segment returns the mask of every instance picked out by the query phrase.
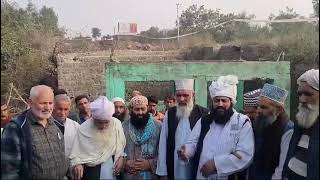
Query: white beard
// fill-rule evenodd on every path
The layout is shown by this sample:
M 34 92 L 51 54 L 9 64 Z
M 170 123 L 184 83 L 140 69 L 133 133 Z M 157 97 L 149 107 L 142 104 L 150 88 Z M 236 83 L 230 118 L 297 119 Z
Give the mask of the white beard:
M 302 127 L 307 129 L 311 127 L 316 121 L 318 119 L 319 113 L 319 105 L 312 105 L 308 104 L 307 107 L 302 106 L 302 104 L 300 103 L 298 108 L 299 110 L 297 114 L 296 115 L 297 123 Z
M 193 101 L 191 100 L 186 106 L 182 106 L 178 104 L 177 107 L 176 117 L 179 119 L 188 118 L 189 118 L 190 115 L 194 105 Z
M 33 114 L 38 118 L 41 120 L 48 119 L 51 117 L 52 111 L 43 112 L 38 110 L 32 110 Z

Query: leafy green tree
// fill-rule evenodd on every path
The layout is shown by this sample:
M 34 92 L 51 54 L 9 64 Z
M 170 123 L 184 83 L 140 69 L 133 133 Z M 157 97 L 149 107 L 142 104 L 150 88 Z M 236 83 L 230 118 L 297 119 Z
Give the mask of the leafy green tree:
M 100 29 L 96 27 L 95 27 L 93 28 L 92 29 L 92 36 L 93 38 L 97 38 L 101 36 L 101 29 Z
M 39 14 L 39 23 L 45 28 L 44 30 L 53 32 L 54 33 L 58 32 L 59 31 L 58 26 L 58 18 L 53 9 L 52 8 L 48 8 L 45 6 L 44 6 L 40 9 Z
M 184 11 L 183 11 L 179 19 L 180 21 L 180 28 L 182 34 L 197 31 L 203 31 L 205 30 L 211 33 L 214 39 L 219 42 L 226 42 L 231 40 L 238 36 L 242 32 L 247 32 L 250 28 L 249 24 L 245 22 L 236 22 L 237 24 L 233 22 L 225 24 L 225 25 L 214 28 L 213 27 L 218 25 L 221 23 L 229 21 L 235 19 L 239 18 L 244 19 L 250 19 L 254 17 L 254 15 L 249 15 L 244 12 L 239 14 L 229 13 L 225 14 L 221 13 L 219 9 L 213 10 L 209 9 L 205 9 L 203 5 L 199 7 L 196 5 L 192 5 Z
M 13 2 L 1 1 L 1 80 L 1 95 L 5 95 L 7 91 L 7 87 L 9 83 L 13 83 L 18 90 L 23 93 L 27 92 L 31 86 L 35 85 L 41 77 L 47 74 L 56 74 L 55 67 L 49 59 L 52 58 L 53 52 L 53 48 L 58 40 L 59 42 L 63 36 L 64 31 L 58 27 L 58 19 L 52 8 L 43 7 L 39 10 L 31 3 L 28 4 L 26 8 L 20 8 Z

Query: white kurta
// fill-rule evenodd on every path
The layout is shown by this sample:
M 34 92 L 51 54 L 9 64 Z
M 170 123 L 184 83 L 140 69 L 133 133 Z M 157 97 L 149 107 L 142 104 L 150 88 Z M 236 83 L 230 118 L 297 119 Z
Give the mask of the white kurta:
M 278 180 L 282 178 L 283 167 L 285 162 L 288 150 L 290 143 L 291 138 L 293 134 L 293 129 L 289 129 L 285 134 L 284 133 L 281 139 L 281 143 L 280 146 L 281 150 L 279 159 L 279 163 L 275 170 L 274 174 L 272 175 L 272 179 L 274 180 Z
M 80 127 L 79 123 L 68 118 L 67 118 L 65 123 L 64 124 L 65 129 L 64 133 L 65 149 L 65 153 L 66 157 L 69 157 L 71 152 L 73 143 L 77 133 L 78 128 Z
M 215 166 L 216 166 L 217 174 L 210 175 L 208 179 L 228 179 L 228 175 L 232 174 L 245 168 L 250 164 L 253 158 L 254 152 L 254 137 L 252 127 L 249 121 L 243 125 L 248 116 L 241 115 L 238 122 L 238 113 L 235 112 L 228 122 L 224 125 L 217 124 L 213 121 L 210 125 L 210 128 L 205 137 L 203 141 L 203 147 L 202 152 L 200 156 L 199 164 L 197 174 L 197 179 L 205 179 L 200 172 L 201 167 L 209 160 L 214 160 Z M 201 130 L 201 121 L 199 120 L 195 126 L 186 144 L 187 157 L 193 157 L 195 153 L 196 149 Z M 236 152 L 241 156 L 241 160 L 234 155 L 230 153 Z M 238 137 L 238 144 L 237 142 Z
M 101 164 L 100 173 L 100 180 L 112 179 L 116 179 L 116 178 L 113 174 L 113 165 L 114 163 L 111 157 L 110 159 Z
M 168 128 L 168 120 L 167 113 L 166 113 L 162 126 L 160 137 L 159 146 L 159 152 L 157 166 L 156 174 L 160 176 L 168 176 L 167 172 L 166 155 L 167 148 Z M 175 152 L 180 149 L 181 145 L 185 143 L 191 133 L 190 123 L 188 118 L 184 118 L 184 119 L 179 120 L 175 135 Z M 186 179 L 191 177 L 191 164 L 183 162 L 178 158 L 178 154 L 176 152 L 174 155 L 174 173 L 175 179 Z

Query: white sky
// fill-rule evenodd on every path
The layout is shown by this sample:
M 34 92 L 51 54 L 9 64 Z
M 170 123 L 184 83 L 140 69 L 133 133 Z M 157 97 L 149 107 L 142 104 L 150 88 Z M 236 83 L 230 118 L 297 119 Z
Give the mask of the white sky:
M 179 11 L 181 12 L 186 9 L 192 4 L 205 5 L 205 8 L 216 9 L 221 9 L 222 12 L 235 13 L 239 13 L 245 11 L 249 14 L 255 14 L 257 19 L 265 19 L 272 13 L 277 14 L 279 10 L 285 10 L 286 6 L 294 9 L 299 15 L 308 16 L 313 13 L 312 0 L 10 0 L 16 2 L 21 7 L 26 7 L 27 3 L 30 1 L 35 4 L 38 8 L 43 6 L 52 7 L 57 14 L 59 19 L 59 25 L 66 28 L 68 34 L 75 35 L 79 35 L 79 34 L 91 36 L 91 27 L 97 27 L 102 29 L 102 35 L 113 34 L 114 28 L 118 22 L 133 23 L 138 23 L 138 31 L 145 30 L 152 26 L 157 26 L 160 28 L 171 28 L 175 26 L 175 22 L 177 15 L 176 3 L 182 4 Z

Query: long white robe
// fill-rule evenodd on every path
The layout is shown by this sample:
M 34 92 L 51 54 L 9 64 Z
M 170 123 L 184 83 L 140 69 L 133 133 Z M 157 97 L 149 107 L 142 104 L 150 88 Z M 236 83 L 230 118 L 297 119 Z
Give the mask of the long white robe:
M 92 119 L 88 120 L 81 124 L 78 130 L 72 149 L 70 156 L 72 166 L 80 164 L 85 164 L 91 167 L 101 164 L 100 179 L 113 179 L 114 177 L 112 173 L 114 164 L 119 158 L 119 157 L 124 155 L 124 150 L 126 142 L 125 136 L 122 127 L 121 123 L 117 118 L 112 118 L 107 129 L 103 130 L 98 130 L 95 126 Z M 112 161 L 112 155 L 116 156 L 115 157 L 115 162 Z
M 209 160 L 214 160 L 215 166 L 216 166 L 217 174 L 210 175 L 207 179 L 212 179 L 227 180 L 229 175 L 241 170 L 247 167 L 251 162 L 253 158 L 254 152 L 254 136 L 251 124 L 249 121 L 243 125 L 248 116 L 241 115 L 238 122 L 238 113 L 234 113 L 228 122 L 224 125 L 217 124 L 213 121 L 210 125 L 210 129 L 207 133 L 204 139 L 202 152 L 200 156 L 199 164 L 197 172 L 197 179 L 206 179 L 200 172 L 201 167 Z M 186 152 L 188 157 L 193 157 L 195 153 L 196 149 L 201 130 L 201 121 L 199 120 L 193 129 L 189 138 L 186 144 Z M 241 160 L 234 155 L 230 153 L 235 152 L 241 156 Z M 238 144 L 237 142 L 238 137 Z
M 166 113 L 162 126 L 160 137 L 159 146 L 159 152 L 157 166 L 156 174 L 160 176 L 168 176 L 167 172 L 166 155 L 167 148 L 168 128 L 168 118 L 167 113 Z M 181 145 L 185 143 L 191 133 L 190 123 L 188 118 L 183 118 L 185 119 L 180 119 L 176 130 L 175 137 L 175 152 L 180 149 Z M 191 165 L 190 163 L 186 163 L 180 160 L 177 153 L 175 153 L 174 156 L 174 173 L 175 179 L 186 179 L 191 178 Z

